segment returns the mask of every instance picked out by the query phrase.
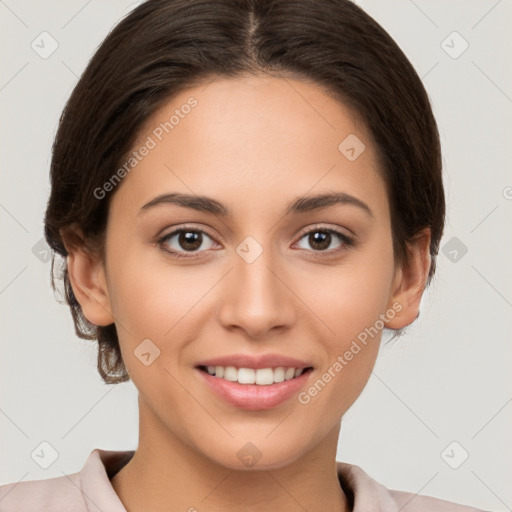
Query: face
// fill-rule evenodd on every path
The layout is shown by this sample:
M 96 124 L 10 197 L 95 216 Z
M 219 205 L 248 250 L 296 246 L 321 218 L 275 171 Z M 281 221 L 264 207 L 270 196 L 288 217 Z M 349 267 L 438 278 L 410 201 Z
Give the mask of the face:
M 409 305 L 403 299 L 404 275 L 394 261 L 389 203 L 373 140 L 348 109 L 313 84 L 289 78 L 255 76 L 235 79 L 219 78 L 208 84 L 182 92 L 149 119 L 132 151 L 138 151 L 137 162 L 113 193 L 106 233 L 106 262 L 99 267 L 98 280 L 105 294 L 89 304 L 84 299 L 83 311 L 94 324 L 116 322 L 123 358 L 138 392 L 143 424 L 184 443 L 198 453 L 226 467 L 244 468 L 244 451 L 262 456 L 258 468 L 278 467 L 300 458 L 326 439 L 364 388 L 374 367 L 383 326 L 399 327 L 397 319 L 406 317 Z M 313 198 L 331 194 L 328 201 Z

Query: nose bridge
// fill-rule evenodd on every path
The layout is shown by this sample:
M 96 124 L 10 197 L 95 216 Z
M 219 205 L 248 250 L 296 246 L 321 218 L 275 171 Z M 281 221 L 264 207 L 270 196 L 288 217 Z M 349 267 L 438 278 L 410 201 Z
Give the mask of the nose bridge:
M 279 270 L 278 255 L 272 250 L 268 236 L 265 248 L 253 236 L 247 236 L 236 248 L 233 257 L 233 270 L 229 274 L 229 284 L 220 311 L 220 320 L 226 327 L 238 325 L 253 337 L 261 336 L 274 327 L 290 325 L 294 318 L 293 296 L 279 278 Z

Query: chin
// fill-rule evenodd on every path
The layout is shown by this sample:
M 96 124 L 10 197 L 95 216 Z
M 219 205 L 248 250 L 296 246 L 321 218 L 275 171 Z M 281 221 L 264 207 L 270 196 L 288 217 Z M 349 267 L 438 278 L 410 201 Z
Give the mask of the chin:
M 209 458 L 216 464 L 232 470 L 243 471 L 264 471 L 281 469 L 297 461 L 304 453 L 308 448 L 305 446 L 298 446 L 289 436 L 285 436 L 288 442 L 285 446 L 282 441 L 285 433 L 284 431 L 272 441 L 264 437 L 258 438 L 252 437 L 253 441 L 248 440 L 251 436 L 244 436 L 246 440 L 242 441 L 233 439 L 222 445 L 218 443 L 215 451 L 203 452 L 205 456 Z M 304 439 L 299 436 L 298 439 L 303 443 Z

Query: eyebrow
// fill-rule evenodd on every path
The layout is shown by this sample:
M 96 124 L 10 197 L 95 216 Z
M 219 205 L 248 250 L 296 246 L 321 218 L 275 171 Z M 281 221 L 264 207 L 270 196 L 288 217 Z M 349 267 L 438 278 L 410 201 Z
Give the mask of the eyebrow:
M 192 195 L 180 193 L 168 193 L 156 197 L 140 208 L 140 213 L 160 205 L 172 204 L 206 213 L 210 213 L 224 217 L 231 217 L 232 214 L 229 208 L 216 200 L 205 196 Z M 371 217 L 373 217 L 373 213 L 369 206 L 361 200 L 351 195 L 344 193 L 327 193 L 323 194 L 298 197 L 288 206 L 283 215 L 303 213 L 326 208 L 336 204 L 351 205 L 359 208 Z

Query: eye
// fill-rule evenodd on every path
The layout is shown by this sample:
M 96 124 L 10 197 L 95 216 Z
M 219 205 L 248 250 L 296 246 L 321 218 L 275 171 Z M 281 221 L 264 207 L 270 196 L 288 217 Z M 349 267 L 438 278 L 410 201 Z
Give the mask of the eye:
M 309 231 L 301 237 L 301 240 L 305 240 L 315 252 L 322 252 L 335 253 L 353 245 L 353 239 L 342 232 L 332 228 L 317 228 Z M 331 246 L 332 242 L 336 242 L 336 238 L 338 240 L 338 244 L 334 248 Z M 300 247 L 304 249 L 308 247 Z
M 216 242 L 207 233 L 201 229 L 193 227 L 184 227 L 173 231 L 159 238 L 157 242 L 162 249 L 176 257 L 193 257 L 202 252 L 212 249 Z M 305 233 L 300 240 L 305 240 L 310 246 L 314 252 L 319 253 L 324 252 L 329 254 L 336 253 L 354 245 L 354 240 L 344 233 L 333 228 L 319 228 L 317 227 Z M 337 244 L 334 248 L 330 245 L 337 240 Z M 299 247 L 303 249 L 308 247 Z
M 211 249 L 215 243 L 209 235 L 202 230 L 194 228 L 181 228 L 163 236 L 158 240 L 158 244 L 166 251 L 171 253 L 177 257 L 190 257 L 185 253 L 191 253 L 190 256 L 194 256 L 197 252 L 203 252 L 199 249 L 206 250 Z

